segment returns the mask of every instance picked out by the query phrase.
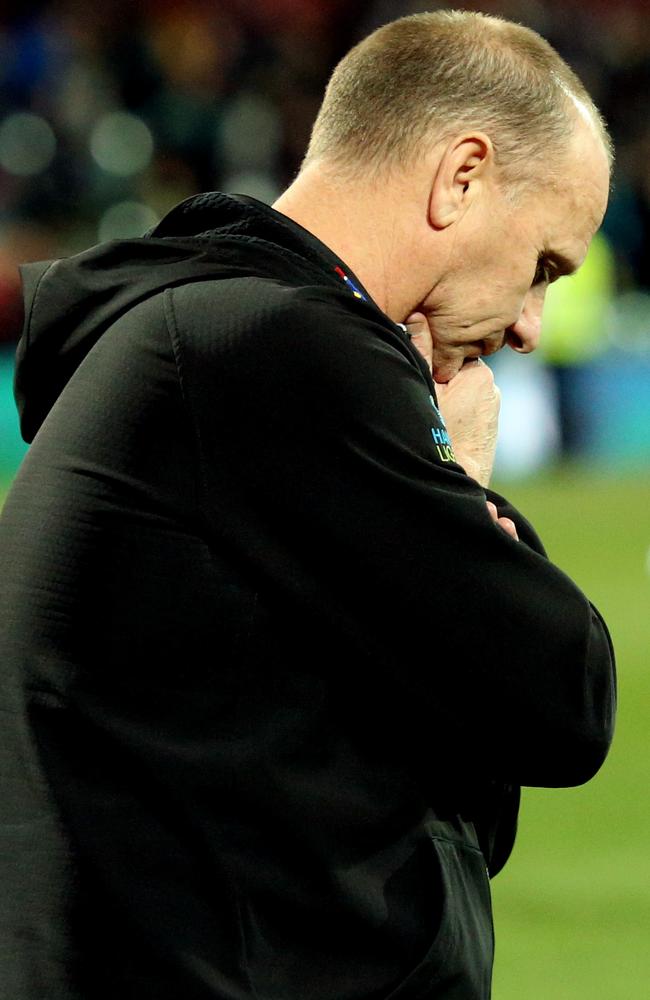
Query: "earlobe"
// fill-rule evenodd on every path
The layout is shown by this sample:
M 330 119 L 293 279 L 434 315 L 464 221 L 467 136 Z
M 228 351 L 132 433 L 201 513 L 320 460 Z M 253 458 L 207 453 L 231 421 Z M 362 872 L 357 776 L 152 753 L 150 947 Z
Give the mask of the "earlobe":
M 480 187 L 481 183 L 494 167 L 494 148 L 488 136 L 478 132 L 455 137 L 447 142 L 441 152 L 431 186 L 429 209 L 429 222 L 435 229 L 443 229 L 457 221 L 464 213 Z

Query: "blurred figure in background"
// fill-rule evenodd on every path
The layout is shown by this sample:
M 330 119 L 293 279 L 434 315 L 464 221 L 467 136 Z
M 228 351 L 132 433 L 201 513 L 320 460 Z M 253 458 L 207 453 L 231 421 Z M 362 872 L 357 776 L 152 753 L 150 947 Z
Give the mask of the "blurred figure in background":
M 605 351 L 608 345 L 608 331 L 611 327 L 615 285 L 614 257 L 607 238 L 601 233 L 596 233 L 583 265 L 577 273 L 551 287 L 546 298 L 542 330 L 541 349 L 553 376 L 558 408 L 561 452 L 564 458 L 575 458 L 585 453 L 585 415 L 580 396 L 576 390 L 577 370 Z M 601 419 L 608 419 L 604 411 Z

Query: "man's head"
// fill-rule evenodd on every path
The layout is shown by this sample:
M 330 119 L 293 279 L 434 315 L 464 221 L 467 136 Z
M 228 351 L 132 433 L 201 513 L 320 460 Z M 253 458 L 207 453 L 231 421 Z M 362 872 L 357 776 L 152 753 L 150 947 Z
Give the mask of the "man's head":
M 606 208 L 612 150 L 602 119 L 579 80 L 549 44 L 529 29 L 488 16 L 466 12 L 444 11 L 404 18 L 384 26 L 352 50 L 333 72 L 300 175 L 275 206 L 315 233 L 353 268 L 380 307 L 393 319 L 402 323 L 415 311 L 425 316 L 433 339 L 433 371 L 438 382 L 452 379 L 466 359 L 492 353 L 505 344 L 525 353 L 536 348 L 543 303 L 548 282 L 579 267 Z
M 512 201 L 492 158 L 488 136 L 470 130 L 434 148 L 427 223 L 420 231 L 419 248 L 428 243 L 431 256 L 427 275 L 427 260 L 414 249 L 412 275 L 419 262 L 421 283 L 416 310 L 426 316 L 433 341 L 433 369 L 436 380 L 442 382 L 454 377 L 466 359 L 492 354 L 506 344 L 521 354 L 532 352 L 539 342 L 544 301 L 549 283 L 580 268 L 605 212 L 609 188 L 609 161 L 600 138 L 587 122 L 578 119 L 564 152 L 556 157 L 551 176 L 536 189 L 532 184 Z

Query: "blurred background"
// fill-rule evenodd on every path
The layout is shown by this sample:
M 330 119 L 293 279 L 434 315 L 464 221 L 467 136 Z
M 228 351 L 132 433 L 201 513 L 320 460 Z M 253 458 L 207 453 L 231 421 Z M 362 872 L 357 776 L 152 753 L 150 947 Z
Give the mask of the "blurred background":
M 610 621 L 619 657 L 622 696 L 618 738 L 604 771 L 583 790 L 527 791 L 519 840 L 512 862 L 494 885 L 498 945 L 494 1000 L 628 1000 L 650 996 L 650 778 L 648 650 L 650 645 L 650 5 L 647 0 L 497 0 L 462 5 L 526 23 L 548 38 L 579 74 L 606 116 L 618 151 L 613 188 L 605 222 L 580 273 L 550 288 L 541 351 L 530 358 L 504 352 L 494 360 L 503 401 L 496 484 L 536 523 L 553 559 L 580 583 Z M 334 64 L 354 42 L 389 19 L 445 4 L 387 0 L 104 0 L 97 4 L 72 0 L 0 2 L 0 504 L 25 450 L 18 433 L 11 392 L 13 356 L 22 318 L 18 264 L 72 254 L 105 239 L 139 236 L 179 200 L 206 189 L 246 193 L 271 203 L 297 172 L 327 78 Z

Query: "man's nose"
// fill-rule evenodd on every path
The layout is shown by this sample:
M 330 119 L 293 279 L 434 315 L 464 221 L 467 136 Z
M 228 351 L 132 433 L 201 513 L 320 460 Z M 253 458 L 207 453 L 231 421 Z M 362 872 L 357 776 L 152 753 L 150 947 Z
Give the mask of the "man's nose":
M 544 295 L 537 290 L 528 294 L 525 300 L 519 317 L 515 323 L 506 330 L 505 341 L 512 349 L 520 353 L 530 353 L 536 349 L 540 341 Z

